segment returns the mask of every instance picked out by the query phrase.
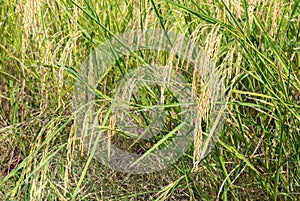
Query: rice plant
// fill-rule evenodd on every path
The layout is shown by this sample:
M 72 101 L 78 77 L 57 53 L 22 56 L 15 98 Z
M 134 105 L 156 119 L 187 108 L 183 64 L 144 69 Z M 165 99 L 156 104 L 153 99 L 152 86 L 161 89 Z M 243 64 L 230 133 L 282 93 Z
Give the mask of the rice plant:
M 299 0 L 288 1 L 284 0 L 255 1 L 239 0 L 214 1 L 206 0 L 177 1 L 173 0 L 123 0 L 119 1 L 73 0 L 33 0 L 23 1 L 1 0 L 0 7 L 1 20 L 0 59 L 0 200 L 259 200 L 299 200 L 300 196 L 300 79 L 300 52 L 299 39 L 300 11 Z M 150 139 L 134 139 L 132 127 L 127 128 L 128 133 L 121 131 L 118 126 L 119 117 L 111 111 L 111 104 L 116 94 L 117 83 L 121 82 L 124 76 L 143 65 L 153 63 L 169 67 L 182 75 L 193 90 L 193 96 L 198 100 L 195 138 L 191 147 L 171 166 L 161 171 L 144 174 L 133 174 L 115 171 L 94 158 L 96 147 L 85 145 L 85 140 L 79 137 L 76 122 L 73 95 L 84 61 L 93 50 L 111 38 L 123 33 L 148 29 L 160 29 L 166 33 L 170 30 L 182 34 L 200 46 L 211 63 L 221 74 L 224 87 L 226 114 L 224 124 L 208 155 L 201 152 L 208 125 L 210 108 L 213 93 L 195 70 L 195 64 L 186 62 L 177 55 L 162 51 L 145 49 L 128 53 L 106 67 L 94 91 L 85 91 L 95 97 L 99 128 L 105 131 L 110 143 L 136 154 L 147 154 L 153 150 L 167 147 L 172 141 L 172 134 L 181 124 L 183 106 L 170 90 L 153 85 L 143 85 L 136 90 L 128 101 L 133 108 L 128 115 L 136 121 L 131 126 L 147 127 L 153 119 L 151 111 L 155 111 L 155 106 L 161 104 L 165 107 L 166 120 L 157 136 Z M 88 83 L 81 83 L 84 89 L 88 89 Z

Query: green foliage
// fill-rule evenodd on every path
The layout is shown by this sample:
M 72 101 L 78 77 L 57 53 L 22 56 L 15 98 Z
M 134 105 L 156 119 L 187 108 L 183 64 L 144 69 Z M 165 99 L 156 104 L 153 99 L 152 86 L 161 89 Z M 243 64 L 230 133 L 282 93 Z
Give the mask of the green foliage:
M 300 74 L 299 33 L 300 17 L 299 0 L 290 1 L 278 0 L 264 1 L 228 0 L 167 1 L 147 0 L 102 1 L 90 0 L 22 1 L 0 0 L 0 89 L 0 200 L 217 200 L 298 200 L 300 192 L 300 111 Z M 142 175 L 132 175 L 116 172 L 96 161 L 83 150 L 81 141 L 75 134 L 73 117 L 72 98 L 73 85 L 83 62 L 90 52 L 102 42 L 121 32 L 146 28 L 157 28 L 179 32 L 201 44 L 223 74 L 226 88 L 227 112 L 225 125 L 213 152 L 202 160 L 198 171 L 193 171 L 193 150 L 189 150 L 173 167 L 159 172 Z M 109 104 L 117 83 L 127 71 L 144 63 L 151 63 L 150 57 L 165 65 L 170 61 L 169 56 L 161 52 L 143 51 L 133 52 L 134 57 L 122 58 L 109 67 L 99 82 L 99 86 L 96 91 L 98 107 L 109 113 Z M 167 143 L 167 139 L 180 123 L 176 114 L 181 113 L 177 106 L 174 110 L 168 110 L 169 123 L 164 127 L 165 135 L 160 138 L 137 144 L 136 148 L 146 153 Z M 158 102 L 159 90 L 149 88 L 140 90 L 142 95 L 135 97 L 136 104 L 149 106 Z M 109 117 L 105 115 L 102 128 L 111 130 Z M 144 114 L 135 116 L 143 125 L 150 117 Z M 166 104 L 174 105 L 178 102 L 168 93 Z M 192 81 L 192 72 L 188 71 L 181 72 L 187 80 Z M 118 139 L 124 144 L 133 142 L 120 135 Z M 182 61 L 178 60 L 179 67 L 185 65 Z

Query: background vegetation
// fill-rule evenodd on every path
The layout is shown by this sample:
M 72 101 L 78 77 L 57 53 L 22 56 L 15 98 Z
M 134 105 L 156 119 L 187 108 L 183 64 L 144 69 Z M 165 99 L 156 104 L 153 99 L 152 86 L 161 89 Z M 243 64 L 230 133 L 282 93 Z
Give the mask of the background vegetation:
M 250 200 L 300 200 L 300 144 L 299 140 L 300 128 L 300 61 L 299 30 L 300 19 L 299 0 L 255 0 L 251 1 L 241 0 L 212 1 L 208 0 L 120 0 L 105 1 L 89 0 L 18 0 L 0 0 L 0 7 L 0 42 L 0 200 Z M 89 52 L 114 34 L 132 30 L 146 28 L 160 28 L 180 32 L 193 39 L 203 46 L 216 65 L 222 72 L 225 79 L 227 106 L 227 116 L 223 131 L 212 153 L 201 162 L 197 171 L 192 171 L 193 163 L 192 149 L 169 169 L 156 173 L 140 175 L 131 175 L 113 171 L 95 160 L 91 160 L 82 149 L 80 140 L 75 135 L 72 104 L 72 91 L 76 73 Z M 112 80 L 121 76 L 113 69 L 101 83 L 100 90 L 109 95 L 114 86 Z M 126 68 L 126 59 L 122 60 L 114 66 Z M 100 101 L 100 106 L 106 107 L 107 101 Z M 147 50 L 139 55 L 147 58 Z

